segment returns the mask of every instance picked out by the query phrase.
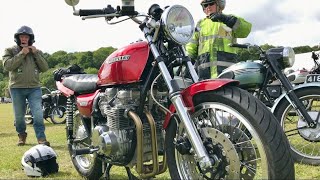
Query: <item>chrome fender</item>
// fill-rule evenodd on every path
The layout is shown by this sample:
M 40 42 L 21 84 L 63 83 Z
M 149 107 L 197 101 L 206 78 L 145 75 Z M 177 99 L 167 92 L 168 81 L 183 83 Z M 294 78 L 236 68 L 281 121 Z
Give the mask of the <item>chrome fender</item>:
M 294 86 L 293 87 L 293 91 L 296 92 L 300 90 L 305 88 L 316 87 L 320 88 L 320 84 L 319 82 L 316 82 L 312 83 L 306 83 Z M 281 101 L 286 98 L 286 96 L 285 98 L 286 93 L 284 93 L 280 95 L 281 96 L 276 99 L 274 104 L 271 109 L 271 111 L 273 114 L 275 110 Z

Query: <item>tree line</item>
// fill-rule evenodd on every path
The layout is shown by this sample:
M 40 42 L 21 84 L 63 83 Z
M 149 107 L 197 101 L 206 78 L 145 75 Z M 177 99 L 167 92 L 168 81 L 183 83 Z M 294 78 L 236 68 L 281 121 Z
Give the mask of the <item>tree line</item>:
M 59 68 L 63 67 L 67 67 L 73 64 L 78 64 L 82 68 L 83 68 L 86 73 L 91 74 L 96 74 L 98 71 L 101 65 L 104 61 L 110 54 L 116 50 L 116 48 L 109 46 L 111 47 L 102 47 L 95 51 L 75 52 L 67 52 L 62 50 L 55 52 L 52 54 L 44 53 L 48 63 L 50 69 L 40 75 L 40 80 L 42 85 L 50 89 L 56 89 L 55 83 L 53 77 L 53 71 Z M 8 80 L 9 82 L 8 72 L 4 70 L 3 65 L 1 60 L 0 67 L 0 97 L 9 97 L 8 88 Z M 250 52 L 244 49 L 240 49 L 238 54 L 239 56 L 239 60 L 242 61 L 250 59 L 252 60 L 260 58 L 258 53 L 254 52 Z M 293 48 L 296 54 L 311 52 L 320 50 L 320 46 L 312 46 L 314 47 L 306 46 L 301 46 Z M 276 47 L 271 45 L 266 44 L 261 46 L 264 50 Z

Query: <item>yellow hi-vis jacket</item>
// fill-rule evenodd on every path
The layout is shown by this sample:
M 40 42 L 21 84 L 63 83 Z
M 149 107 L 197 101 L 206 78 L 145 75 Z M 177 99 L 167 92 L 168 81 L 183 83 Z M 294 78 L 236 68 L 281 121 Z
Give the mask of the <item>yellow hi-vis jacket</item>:
M 186 46 L 187 53 L 191 59 L 196 60 L 199 56 L 207 54 L 210 59 L 205 65 L 200 62 L 200 66 L 204 66 L 202 68 L 210 67 L 210 74 L 208 78 L 213 78 L 217 77 L 218 73 L 217 66 L 224 67 L 228 67 L 234 63 L 234 58 L 237 52 L 237 48 L 229 47 L 229 43 L 236 43 L 236 38 L 243 38 L 247 37 L 251 30 L 251 23 L 247 22 L 242 18 L 238 17 L 237 21 L 233 27 L 234 28 L 230 28 L 221 22 L 214 22 L 209 18 L 205 18 L 200 20 L 197 24 L 196 30 L 190 42 Z M 221 57 L 226 56 L 228 57 Z

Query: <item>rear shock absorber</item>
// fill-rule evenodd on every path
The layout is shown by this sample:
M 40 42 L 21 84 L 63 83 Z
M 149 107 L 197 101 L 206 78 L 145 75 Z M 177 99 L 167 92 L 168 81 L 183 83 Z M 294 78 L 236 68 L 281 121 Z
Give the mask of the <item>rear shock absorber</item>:
M 67 101 L 66 116 L 66 127 L 67 139 L 71 141 L 74 139 L 73 134 L 73 119 L 74 105 L 72 97 L 68 97 Z

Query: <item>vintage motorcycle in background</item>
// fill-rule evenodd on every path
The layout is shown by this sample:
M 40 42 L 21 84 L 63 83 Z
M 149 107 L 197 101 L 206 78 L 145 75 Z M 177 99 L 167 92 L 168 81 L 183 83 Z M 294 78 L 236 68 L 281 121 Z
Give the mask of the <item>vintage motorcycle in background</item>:
M 229 78 L 239 80 L 240 84 L 240 87 L 252 93 L 265 104 L 268 106 L 279 121 L 290 143 L 293 156 L 296 162 L 316 165 L 320 165 L 320 117 L 320 83 L 306 83 L 293 86 L 283 72 L 284 69 L 292 66 L 294 62 L 294 52 L 292 48 L 288 47 L 284 47 L 272 48 L 266 51 L 266 52 L 256 45 L 244 44 L 234 44 L 231 46 L 242 48 L 248 48 L 249 50 L 256 49 L 260 52 L 260 59 L 255 61 L 240 62 L 229 67 L 222 72 L 219 76 L 221 78 Z M 289 58 L 284 57 L 286 54 Z
M 291 83 L 293 85 L 297 85 L 305 83 L 307 75 L 309 74 L 309 71 L 307 69 L 303 68 L 302 69 L 294 70 L 290 69 L 284 70 L 284 73 L 288 79 Z
M 317 53 L 313 51 L 312 54 L 311 58 L 312 58 L 314 62 L 314 66 L 309 72 L 309 73 L 306 78 L 305 82 L 308 83 L 316 82 L 320 82 L 320 66 L 319 61 L 318 63 L 320 53 Z
M 110 170 L 112 166 L 126 167 L 129 179 L 135 179 L 131 170 L 135 170 L 137 178 L 148 179 L 165 172 L 168 167 L 172 179 L 294 179 L 294 168 L 290 153 L 289 144 L 279 124 L 272 113 L 256 98 L 249 93 L 237 87 L 238 82 L 230 79 L 220 79 L 199 81 L 190 59 L 185 52 L 184 46 L 192 37 L 195 27 L 192 15 L 186 8 L 180 5 L 175 5 L 162 9 L 158 4 L 153 4 L 146 14 L 135 12 L 134 0 L 123 0 L 122 5 L 114 8 L 110 5 L 102 9 L 76 9 L 79 0 L 66 0 L 67 4 L 73 6 L 73 14 L 82 17 L 82 19 L 103 18 L 110 24 L 114 24 L 128 20 L 133 20 L 143 33 L 146 40 L 132 43 L 117 50 L 108 56 L 100 68 L 98 74 L 78 74 L 68 68 L 57 69 L 54 73 L 57 87 L 67 98 L 67 111 L 66 128 L 68 147 L 73 164 L 80 175 L 87 179 L 99 179 L 104 173 L 105 179 L 109 179 Z M 181 77 L 173 76 L 173 68 L 177 66 L 184 66 L 190 71 L 191 82 L 185 80 Z
M 319 53 L 317 53 L 313 51 L 311 57 L 314 63 L 314 65 L 311 69 L 299 68 L 301 69 L 294 70 L 290 68 L 286 68 L 284 71 L 286 75 L 289 80 L 294 85 L 298 85 L 304 83 L 316 82 L 320 82 L 320 75 L 319 77 L 320 71 L 319 63 L 318 61 L 319 57 Z
M 66 121 L 66 97 L 62 95 L 60 91 L 58 90 L 51 91 L 51 90 L 45 87 L 41 87 L 42 89 L 42 104 L 43 118 L 49 122 L 51 121 L 52 123 L 57 124 L 64 124 Z M 25 120 L 26 124 L 33 124 L 33 118 L 28 102 L 27 103 L 26 112 L 25 116 Z M 48 119 L 49 117 L 50 121 Z

